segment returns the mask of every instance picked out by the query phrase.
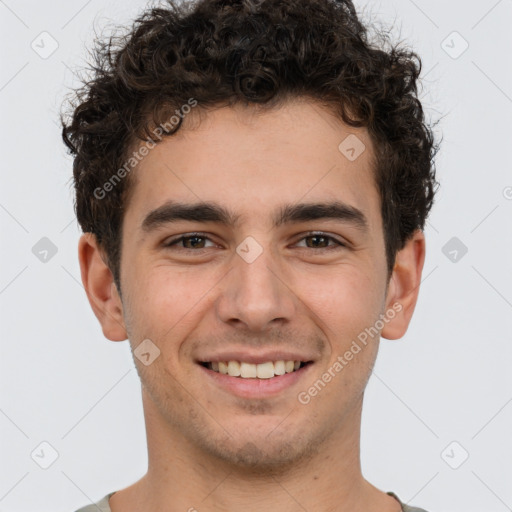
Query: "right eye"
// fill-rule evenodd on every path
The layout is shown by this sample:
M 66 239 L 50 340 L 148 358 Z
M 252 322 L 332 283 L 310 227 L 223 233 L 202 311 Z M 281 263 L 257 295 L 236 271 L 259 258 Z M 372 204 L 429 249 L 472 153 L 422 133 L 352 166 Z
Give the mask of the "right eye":
M 212 241 L 201 233 L 192 233 L 187 235 L 183 235 L 173 239 L 164 244 L 164 247 L 171 247 L 175 246 L 179 244 L 188 244 L 191 246 L 180 247 L 180 249 L 193 251 L 198 252 L 208 248 L 200 246 L 207 240 Z

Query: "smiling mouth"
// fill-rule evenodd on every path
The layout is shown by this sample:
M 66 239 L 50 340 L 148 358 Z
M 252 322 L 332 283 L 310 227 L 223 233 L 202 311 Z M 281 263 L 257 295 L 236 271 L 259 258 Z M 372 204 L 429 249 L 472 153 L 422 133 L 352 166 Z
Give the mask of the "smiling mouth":
M 225 375 L 233 377 L 238 377 L 242 379 L 269 379 L 289 373 L 297 371 L 307 365 L 312 364 L 312 361 L 281 361 L 270 361 L 259 364 L 255 364 L 236 361 L 214 362 L 201 362 L 200 364 L 209 370 Z

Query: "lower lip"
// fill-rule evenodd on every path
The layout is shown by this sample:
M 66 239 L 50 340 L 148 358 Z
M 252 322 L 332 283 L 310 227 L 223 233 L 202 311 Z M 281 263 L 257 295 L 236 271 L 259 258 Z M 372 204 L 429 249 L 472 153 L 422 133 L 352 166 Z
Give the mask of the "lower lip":
M 208 378 L 212 379 L 214 383 L 231 393 L 244 398 L 265 398 L 275 396 L 294 385 L 300 380 L 308 374 L 312 363 L 310 363 L 295 371 L 267 379 L 234 377 L 210 370 L 201 365 L 198 365 Z

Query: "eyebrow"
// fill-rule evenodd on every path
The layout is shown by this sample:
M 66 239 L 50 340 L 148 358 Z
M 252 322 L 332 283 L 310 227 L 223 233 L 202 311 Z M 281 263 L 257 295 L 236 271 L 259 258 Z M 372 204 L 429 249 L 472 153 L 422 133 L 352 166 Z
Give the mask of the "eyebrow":
M 213 222 L 232 227 L 239 226 L 241 216 L 218 204 L 213 202 L 183 203 L 170 200 L 148 213 L 141 224 L 142 231 L 148 233 L 170 223 L 179 221 L 202 222 Z M 363 212 L 354 206 L 338 201 L 317 203 L 305 203 L 284 205 L 277 209 L 272 219 L 274 229 L 282 225 L 324 219 L 332 219 L 350 224 L 362 231 L 368 231 L 368 221 Z

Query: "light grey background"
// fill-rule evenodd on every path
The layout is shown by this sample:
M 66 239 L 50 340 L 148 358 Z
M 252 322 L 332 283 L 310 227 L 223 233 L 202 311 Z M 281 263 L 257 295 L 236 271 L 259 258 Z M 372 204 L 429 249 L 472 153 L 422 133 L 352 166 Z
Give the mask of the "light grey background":
M 512 510 L 512 332 L 512 167 L 511 163 L 512 87 L 512 0 L 453 1 L 399 0 L 380 2 L 355 1 L 359 11 L 396 27 L 395 33 L 414 46 L 424 61 L 422 97 L 429 117 L 442 119 L 443 146 L 436 161 L 441 188 L 427 228 L 427 256 L 419 302 L 407 335 L 400 341 L 382 341 L 378 362 L 367 389 L 362 432 L 362 460 L 364 475 L 379 488 L 396 492 L 403 500 L 432 511 L 497 512 Z M 0 268 L 1 366 L 0 427 L 1 431 L 0 510 L 68 512 L 132 483 L 145 473 L 147 460 L 140 387 L 127 342 L 112 343 L 104 338 L 81 285 L 77 254 L 78 229 L 72 207 L 71 162 L 61 142 L 58 114 L 66 88 L 74 85 L 73 70 L 82 64 L 96 28 L 128 21 L 144 6 L 144 1 L 63 0 L 51 2 L 0 0 L 1 66 L 0 70 L 1 156 L 0 222 L 2 235 Z M 42 237 L 47 237 L 56 247 L 57 253 L 37 256 Z M 48 442 L 59 456 L 46 470 L 39 466 L 51 463 L 52 449 L 40 443 Z M 54 41 L 59 47 L 48 56 Z

